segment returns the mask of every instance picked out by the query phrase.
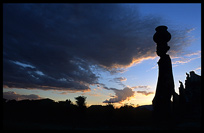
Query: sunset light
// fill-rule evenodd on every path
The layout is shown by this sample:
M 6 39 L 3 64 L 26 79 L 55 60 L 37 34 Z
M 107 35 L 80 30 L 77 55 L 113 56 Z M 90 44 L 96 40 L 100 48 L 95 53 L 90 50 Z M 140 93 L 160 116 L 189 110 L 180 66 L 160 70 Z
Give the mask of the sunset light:
M 3 97 L 7 100 L 14 100 L 18 101 L 28 99 L 32 100 L 47 99 L 51 99 L 56 102 L 66 101 L 77 105 L 75 97 L 82 96 L 86 97 L 86 107 L 90 107 L 93 105 L 100 105 L 104 106 L 113 105 L 114 108 L 119 108 L 128 105 L 135 107 L 151 106 L 155 95 L 158 77 L 158 62 L 160 58 L 156 53 L 157 44 L 153 41 L 156 26 L 164 25 L 168 27 L 168 32 L 171 33 L 171 39 L 168 43 L 170 49 L 167 53 L 171 59 L 175 92 L 179 94 L 180 80 L 184 85 L 187 75 L 190 71 L 194 71 L 196 75 L 201 75 L 201 3 L 102 3 L 98 4 L 90 3 L 17 3 L 3 3 Z

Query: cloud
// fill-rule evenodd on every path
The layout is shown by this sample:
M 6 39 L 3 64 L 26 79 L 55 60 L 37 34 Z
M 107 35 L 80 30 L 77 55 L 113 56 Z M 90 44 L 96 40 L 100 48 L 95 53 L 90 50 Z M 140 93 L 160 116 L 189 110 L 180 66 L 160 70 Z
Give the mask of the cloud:
M 137 91 L 137 93 L 140 93 L 147 96 L 147 95 L 154 94 L 154 92 L 141 91 Z
M 191 33 L 190 32 L 195 30 L 195 28 L 190 28 L 192 29 L 188 29 L 187 32 L 187 33 Z
M 112 74 L 125 71 L 129 67 L 144 60 L 155 58 L 155 44 L 152 39 L 155 29 L 158 25 L 165 24 L 163 20 L 159 17 L 154 16 L 148 17 L 143 17 L 139 11 L 136 4 L 127 5 L 125 4 L 3 4 L 3 86 L 11 88 L 22 88 L 50 90 L 90 91 L 90 85 L 98 84 L 99 75 L 94 72 L 94 68 L 109 72 Z M 172 39 L 169 43 L 173 54 L 179 53 L 189 40 L 187 37 L 188 30 L 184 29 L 172 29 L 169 26 L 169 30 L 172 34 Z
M 173 57 L 172 60 L 172 64 L 176 65 L 181 64 L 183 64 L 191 62 L 193 60 L 197 59 L 201 57 L 201 51 L 198 51 L 193 53 L 187 54 L 183 55 L 185 56 L 177 57 Z
M 149 86 L 134 86 L 130 88 L 135 89 L 141 88 L 146 89 L 151 88 L 150 86 Z
M 32 100 L 30 99 L 34 100 L 41 99 L 43 98 L 38 95 L 32 94 L 28 95 L 24 95 L 16 94 L 18 93 L 11 91 L 7 91 L 9 92 L 5 92 L 4 91 L 3 96 L 5 99 L 13 100 L 11 99 L 20 100 L 29 99 Z
M 110 96 L 114 98 L 112 98 L 108 99 L 102 102 L 105 103 L 119 103 L 123 101 L 129 99 L 127 98 L 133 97 L 135 93 L 131 88 L 125 87 L 124 89 L 120 90 L 113 88 L 107 88 L 105 89 L 112 90 L 113 90 L 115 94 L 115 96 L 113 97 L 114 96 Z
M 201 70 L 201 67 L 197 67 L 199 68 L 194 69 L 194 71 Z
M 69 93 L 67 92 L 62 92 L 59 94 L 66 95 Z
M 194 52 L 189 54 L 184 55 L 190 57 L 196 55 L 201 55 L 201 51 L 196 51 L 198 52 Z
M 127 86 L 123 84 L 122 81 L 126 81 L 128 79 L 124 77 L 118 77 L 116 78 L 112 79 L 114 80 L 109 80 L 109 81 L 118 83 L 120 85 L 124 87 Z
M 117 82 L 120 81 L 118 82 L 126 81 L 128 79 L 124 77 L 119 77 L 112 79 Z
M 195 71 L 197 73 L 201 73 L 201 67 L 197 67 L 197 68 L 192 71 Z

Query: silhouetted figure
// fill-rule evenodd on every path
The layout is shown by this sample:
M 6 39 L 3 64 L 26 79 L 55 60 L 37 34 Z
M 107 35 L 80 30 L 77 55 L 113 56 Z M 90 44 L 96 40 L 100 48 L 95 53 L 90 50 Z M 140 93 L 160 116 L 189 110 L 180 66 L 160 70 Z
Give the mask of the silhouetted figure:
M 197 75 L 194 71 L 191 71 L 190 74 L 186 73 L 187 76 L 185 82 L 185 91 L 186 103 L 187 105 L 185 106 L 189 107 L 189 111 L 191 112 L 195 112 L 199 113 L 201 108 L 201 76 Z
M 172 112 L 175 114 L 173 115 L 178 114 L 179 110 L 180 106 L 179 108 L 180 97 L 175 91 L 173 97 L 173 101 Z
M 185 96 L 186 98 L 185 93 L 185 92 L 183 83 L 179 80 L 180 85 L 179 90 L 179 96 L 180 94 L 179 101 L 181 106 L 185 104 L 186 103 Z
M 167 53 L 166 55 L 167 51 L 171 48 L 167 45 L 167 42 L 171 39 L 171 35 L 170 34 L 167 30 L 167 27 L 165 26 L 158 26 L 156 29 L 157 32 L 155 33 L 153 38 L 156 43 L 157 43 L 156 52 L 158 56 L 160 56 L 158 63 L 159 72 L 157 86 L 155 96 L 152 102 L 153 102 L 154 113 L 157 118 L 159 117 L 163 119 L 170 117 L 171 111 L 171 100 L 172 94 L 173 96 L 175 92 L 174 89 L 174 83 L 172 69 L 172 65 L 170 57 Z
M 180 81 L 179 80 L 180 85 L 178 89 L 179 89 L 179 101 L 178 105 L 177 112 L 179 112 L 179 118 L 182 119 L 186 119 L 188 118 L 193 119 L 197 121 L 202 117 L 200 117 L 201 115 L 201 76 L 194 73 L 196 72 L 192 71 L 191 70 L 190 74 L 186 73 L 185 88 L 184 87 L 183 83 Z

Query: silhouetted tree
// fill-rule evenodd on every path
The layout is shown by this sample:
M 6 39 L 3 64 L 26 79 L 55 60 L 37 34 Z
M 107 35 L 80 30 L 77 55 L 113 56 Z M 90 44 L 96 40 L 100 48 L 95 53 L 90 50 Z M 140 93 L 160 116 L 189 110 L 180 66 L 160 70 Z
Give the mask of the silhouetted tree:
M 71 100 L 69 99 L 67 99 L 66 102 L 67 106 L 68 105 L 72 104 Z
M 85 104 L 86 97 L 82 96 L 77 96 L 79 97 L 75 97 L 76 101 L 76 102 L 79 108 L 80 107 L 81 108 L 86 107 L 86 102 Z

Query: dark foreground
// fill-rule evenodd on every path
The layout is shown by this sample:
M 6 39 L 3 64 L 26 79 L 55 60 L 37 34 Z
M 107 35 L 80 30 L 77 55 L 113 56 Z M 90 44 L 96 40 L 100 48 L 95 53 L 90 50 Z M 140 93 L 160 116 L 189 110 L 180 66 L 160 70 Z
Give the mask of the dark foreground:
M 92 130 L 200 130 L 201 126 L 200 119 L 200 115 L 196 114 L 190 114 L 182 115 L 179 113 L 173 115 L 167 120 L 160 119 L 155 119 L 152 114 L 152 111 L 145 108 L 135 108 L 131 106 L 125 105 L 118 109 L 116 109 L 111 105 L 104 106 L 98 105 L 88 107 L 79 107 L 75 105 L 66 103 L 66 102 L 57 103 L 49 99 L 43 99 L 45 100 L 31 101 L 27 100 L 16 102 L 18 101 L 11 101 L 4 104 L 3 129 L 8 130 L 14 130 L 18 129 L 20 130 L 24 129 L 33 130 Z
M 169 123 L 139 123 L 141 124 L 136 123 L 132 123 L 128 125 L 126 124 L 105 124 L 107 123 L 99 124 L 94 123 L 96 124 L 91 123 L 87 124 L 83 124 L 76 122 L 76 121 L 71 124 L 68 122 L 69 123 L 51 122 L 27 122 L 9 121 L 4 122 L 4 129 L 7 130 L 201 130 L 200 127 L 200 122 L 191 120 L 193 121 L 188 120 L 190 121 L 176 123 L 176 124 L 169 125 Z

